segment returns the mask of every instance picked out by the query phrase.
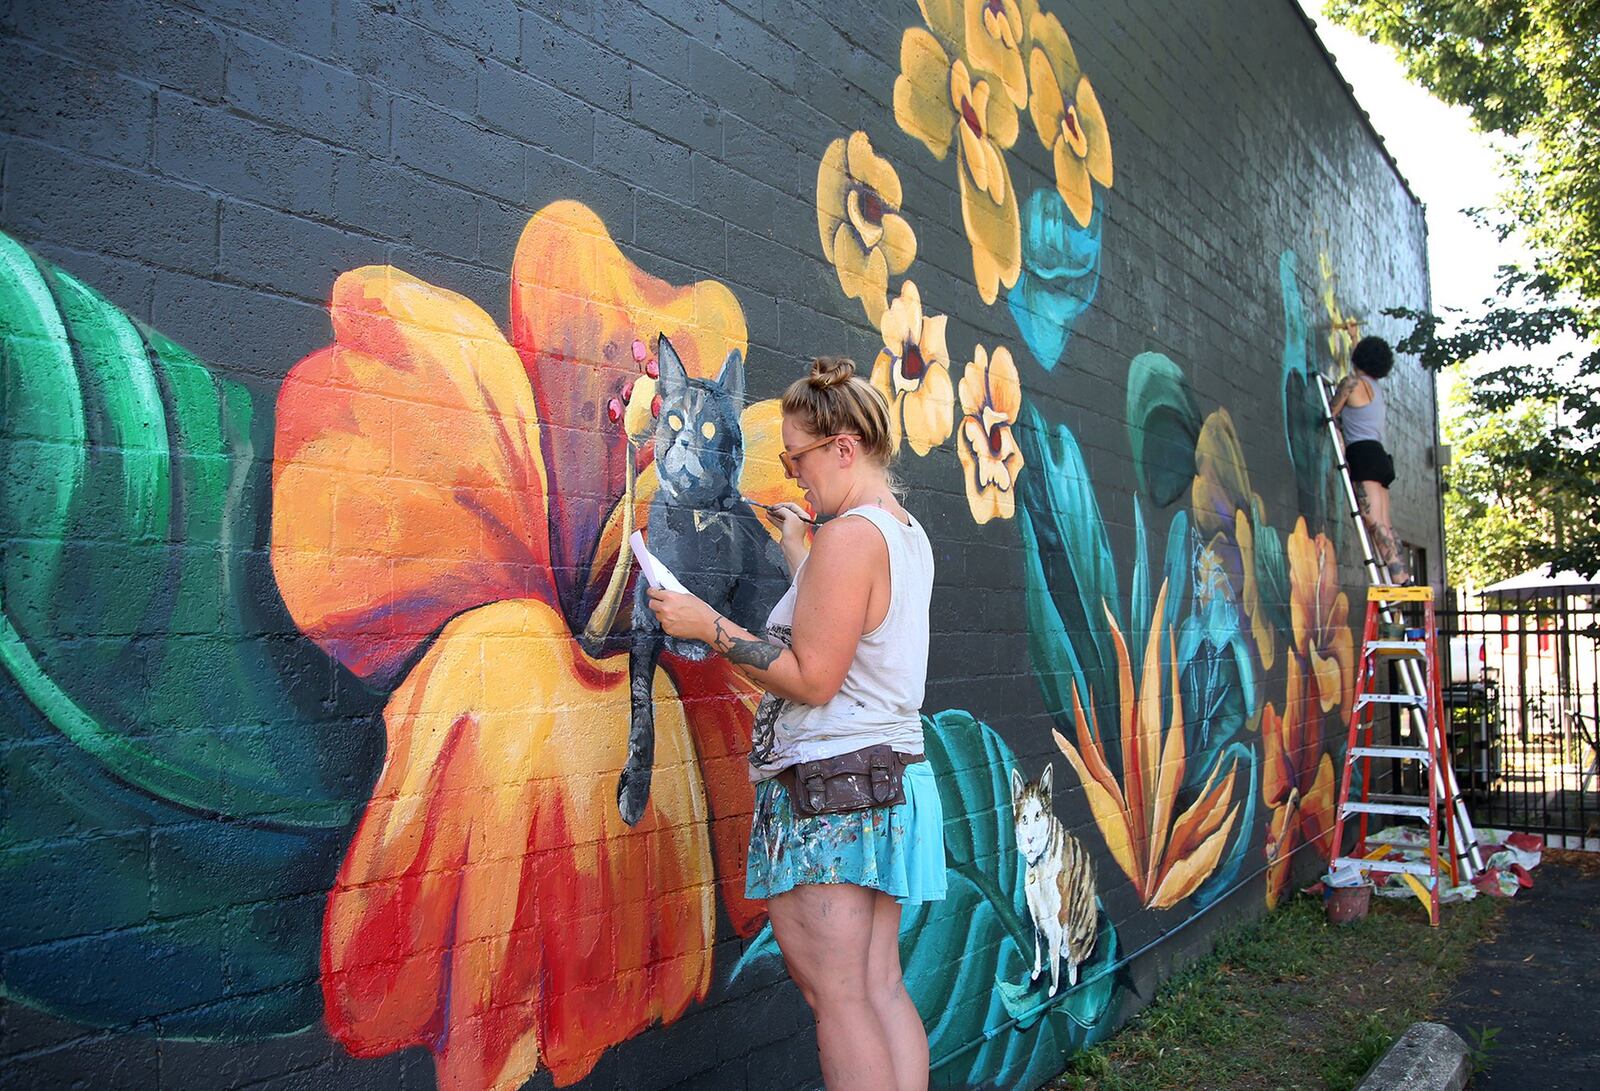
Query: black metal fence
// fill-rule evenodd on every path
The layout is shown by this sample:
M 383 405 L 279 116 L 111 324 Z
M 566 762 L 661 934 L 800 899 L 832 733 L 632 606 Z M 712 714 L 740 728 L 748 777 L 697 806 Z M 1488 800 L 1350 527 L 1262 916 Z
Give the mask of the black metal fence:
M 1593 847 L 1600 830 L 1600 617 L 1597 599 L 1578 596 L 1495 608 L 1441 612 L 1439 652 L 1445 707 L 1450 719 L 1451 744 L 1458 783 L 1476 825 L 1563 836 L 1572 847 Z

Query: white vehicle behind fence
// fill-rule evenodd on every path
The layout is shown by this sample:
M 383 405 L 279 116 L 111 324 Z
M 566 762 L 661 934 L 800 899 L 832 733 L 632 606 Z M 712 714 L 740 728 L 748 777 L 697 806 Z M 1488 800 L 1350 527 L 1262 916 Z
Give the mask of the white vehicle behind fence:
M 1445 684 L 1480 683 L 1495 680 L 1495 672 L 1488 666 L 1485 641 L 1483 637 L 1471 634 L 1462 634 L 1448 638 L 1449 659 L 1444 680 Z

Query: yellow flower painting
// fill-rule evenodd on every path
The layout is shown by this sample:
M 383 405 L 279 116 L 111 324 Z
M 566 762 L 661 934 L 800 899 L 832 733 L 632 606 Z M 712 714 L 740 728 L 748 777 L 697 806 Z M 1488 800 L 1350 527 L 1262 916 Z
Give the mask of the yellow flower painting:
M 897 298 L 886 308 L 881 325 L 884 344 L 874 362 L 870 381 L 890 404 L 890 439 L 896 451 L 904 440 L 920 457 L 946 442 L 953 430 L 954 396 L 946 337 L 947 316 L 924 315 L 919 290 L 914 282 L 905 281 Z
M 969 64 L 962 54 L 967 37 L 963 15 L 953 4 L 924 0 L 923 9 L 928 26 L 907 28 L 901 39 L 901 71 L 894 84 L 894 108 L 897 125 L 924 144 L 937 159 L 944 160 L 954 144 L 957 154 L 958 184 L 964 229 L 971 247 L 975 284 L 984 303 L 994 303 L 1001 287 L 1014 286 L 1021 272 L 1021 242 L 1018 203 L 1004 154 L 1015 142 L 1019 132 L 1018 109 L 1003 78 Z
M 991 356 L 978 344 L 958 386 L 963 415 L 957 442 L 957 453 L 963 467 L 968 506 L 976 523 L 983 524 L 993 519 L 1009 519 L 1014 516 L 1017 479 L 1025 463 L 1012 431 L 1022 406 L 1020 379 L 1009 349 L 998 345 Z
M 842 289 L 847 296 L 860 300 L 870 321 L 880 323 L 887 303 L 888 277 L 904 274 L 916 256 L 916 235 L 901 213 L 902 187 L 893 165 L 875 152 L 866 133 L 858 130 L 849 137 L 836 140 L 825 151 L 818 170 L 816 204 L 819 235 L 824 254 L 834 266 Z
M 1053 14 L 1040 14 L 1032 20 L 1031 31 L 1034 42 L 1029 58 L 1029 70 L 1032 83 L 1031 112 L 1040 143 L 1052 153 L 1057 189 L 1079 225 L 1088 226 L 1094 210 L 1092 183 L 1109 189 L 1113 183 L 1113 164 L 1109 132 L 1103 111 L 1089 79 L 1082 72 L 1064 27 Z

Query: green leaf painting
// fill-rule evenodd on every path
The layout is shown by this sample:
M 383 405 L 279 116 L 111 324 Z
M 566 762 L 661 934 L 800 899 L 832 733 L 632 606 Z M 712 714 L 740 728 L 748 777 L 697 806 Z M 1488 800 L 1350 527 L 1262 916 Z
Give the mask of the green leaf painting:
M 0 562 L 0 689 L 4 696 L 4 822 L 0 826 L 0 875 L 8 910 L 0 919 L 7 996 L 95 1025 L 127 1025 L 160 1016 L 162 1033 L 197 1036 L 278 1033 L 306 1026 L 320 1013 L 316 974 L 322 900 L 381 753 L 370 724 L 371 698 L 337 679 L 325 658 L 297 638 L 276 597 L 265 553 L 269 429 L 243 385 L 219 380 L 184 349 L 132 320 L 83 283 L 0 234 L 0 527 L 7 544 Z

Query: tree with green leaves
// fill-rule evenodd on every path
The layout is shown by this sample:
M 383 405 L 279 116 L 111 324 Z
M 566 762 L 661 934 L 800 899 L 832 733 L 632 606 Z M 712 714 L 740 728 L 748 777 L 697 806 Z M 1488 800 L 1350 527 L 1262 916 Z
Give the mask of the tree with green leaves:
M 1446 535 L 1451 545 L 1447 576 L 1454 587 L 1469 583 L 1479 588 L 1525 571 L 1534 563 L 1529 542 L 1554 538 L 1555 512 L 1570 506 L 1571 499 L 1562 489 L 1552 489 L 1523 468 L 1507 468 L 1500 463 L 1500 452 L 1533 447 L 1552 422 L 1553 406 L 1532 400 L 1510 409 L 1479 415 L 1470 413 L 1470 392 L 1464 384 L 1455 387 L 1443 437 L 1452 447 L 1452 461 L 1444 473 L 1444 512 Z
M 1396 51 L 1409 77 L 1445 102 L 1467 107 L 1480 129 L 1510 137 L 1515 143 L 1506 150 L 1512 183 L 1505 209 L 1536 251 L 1546 256 L 1543 270 L 1592 301 L 1600 301 L 1600 127 L 1595 124 L 1600 97 L 1600 0 L 1329 0 L 1328 17 Z
M 1329 18 L 1394 49 L 1410 77 L 1447 103 L 1466 106 L 1480 129 L 1510 138 L 1504 152 L 1509 182 L 1497 227 L 1503 237 L 1520 232 L 1538 256 L 1533 269 L 1502 269 L 1500 294 L 1475 315 L 1444 317 L 1396 308 L 1387 313 L 1414 320 L 1413 331 L 1396 349 L 1418 354 L 1425 367 L 1453 366 L 1505 348 L 1532 350 L 1514 363 L 1480 368 L 1471 375 L 1470 421 L 1490 433 L 1472 444 L 1476 464 L 1499 481 L 1535 481 L 1563 503 L 1541 517 L 1482 527 L 1449 543 L 1452 551 L 1491 550 L 1463 560 L 1492 567 L 1513 555 L 1504 536 L 1521 533 L 1525 560 L 1594 575 L 1600 572 L 1600 0 L 1329 0 Z M 1568 338 L 1587 350 L 1562 352 L 1551 346 Z

